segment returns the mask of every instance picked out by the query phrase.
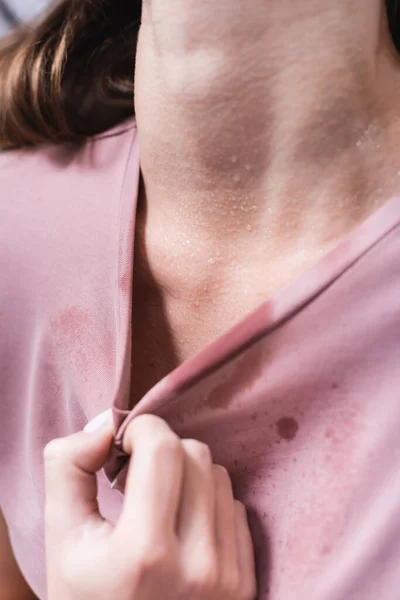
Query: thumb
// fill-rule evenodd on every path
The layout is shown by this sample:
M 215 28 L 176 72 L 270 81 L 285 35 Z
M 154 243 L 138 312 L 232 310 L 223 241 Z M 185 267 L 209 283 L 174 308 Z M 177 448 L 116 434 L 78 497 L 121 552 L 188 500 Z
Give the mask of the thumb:
M 112 426 L 92 433 L 80 432 L 67 437 L 54 440 L 46 446 L 44 453 L 45 487 L 46 495 L 45 516 L 47 530 L 59 537 L 79 527 L 89 520 L 97 519 L 101 521 L 97 499 L 97 486 L 96 473 L 104 464 L 107 458 L 113 437 Z

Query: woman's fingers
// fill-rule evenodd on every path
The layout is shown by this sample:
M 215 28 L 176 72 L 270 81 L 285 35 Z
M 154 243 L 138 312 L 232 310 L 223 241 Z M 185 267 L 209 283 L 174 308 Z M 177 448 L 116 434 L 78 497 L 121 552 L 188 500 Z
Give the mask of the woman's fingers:
M 123 442 L 124 450 L 131 455 L 125 490 L 125 499 L 123 509 L 115 533 L 119 533 L 126 538 L 127 534 L 135 533 L 135 537 L 139 542 L 141 533 L 150 544 L 152 540 L 158 540 L 174 533 L 180 500 L 183 474 L 183 463 L 184 455 L 181 443 L 179 439 L 162 419 L 149 415 L 145 415 L 135 418 L 126 430 Z
M 111 428 L 93 433 L 81 433 L 50 443 L 45 452 L 46 500 L 46 542 L 49 590 L 56 598 L 62 589 L 65 598 L 72 598 L 80 589 L 83 597 L 115 597 L 160 598 L 165 596 L 196 599 L 255 600 L 255 584 L 253 549 L 244 506 L 234 500 L 230 479 L 226 470 L 213 464 L 209 448 L 203 443 L 193 440 L 180 440 L 163 420 L 154 416 L 144 415 L 134 419 L 127 429 L 123 442 L 124 450 L 131 455 L 122 512 L 116 526 L 102 520 L 97 502 L 96 472 L 104 465 L 110 448 L 113 433 Z M 115 576 L 107 579 L 106 574 L 110 567 Z M 77 530 L 87 534 L 77 536 Z
M 237 545 L 236 516 L 235 499 L 234 501 L 231 479 L 226 469 L 218 465 L 214 465 L 214 472 L 215 498 L 215 522 L 217 547 L 219 558 L 221 586 L 226 592 L 228 597 L 230 591 L 237 590 L 239 582 L 239 571 Z
M 249 527 L 246 508 L 241 502 L 235 500 L 236 543 L 240 582 L 240 594 L 239 596 L 240 600 L 254 600 L 257 595 L 257 587 L 255 571 L 255 565 L 253 544 Z
M 54 440 L 46 446 L 44 454 L 46 500 L 46 522 L 51 524 L 52 534 L 61 536 L 82 525 L 88 519 L 97 516 L 101 519 L 98 511 L 96 473 L 104 464 L 110 449 L 113 435 L 112 427 L 92 433 L 81 432 L 65 438 Z
M 182 443 L 185 457 L 184 462 L 184 479 L 178 525 L 178 536 L 186 548 L 197 547 L 196 555 L 199 554 L 201 545 L 214 548 L 215 544 L 215 521 L 214 517 L 215 509 L 215 497 L 212 456 L 208 446 L 195 440 L 185 439 Z

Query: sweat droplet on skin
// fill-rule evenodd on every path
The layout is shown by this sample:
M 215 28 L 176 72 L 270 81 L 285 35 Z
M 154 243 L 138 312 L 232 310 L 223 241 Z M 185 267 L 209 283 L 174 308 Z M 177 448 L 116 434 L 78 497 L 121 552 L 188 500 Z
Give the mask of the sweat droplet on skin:
M 252 232 L 253 230 L 253 226 L 250 224 L 249 223 L 246 227 L 246 229 L 248 232 Z
M 208 261 L 208 263 L 212 265 L 213 264 L 215 263 L 215 258 L 210 258 Z

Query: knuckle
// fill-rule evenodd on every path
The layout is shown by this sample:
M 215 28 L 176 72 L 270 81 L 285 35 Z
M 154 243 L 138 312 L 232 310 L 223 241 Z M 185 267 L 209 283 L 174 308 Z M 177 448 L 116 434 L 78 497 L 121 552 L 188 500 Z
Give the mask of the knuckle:
M 212 465 L 212 456 L 211 451 L 208 445 L 202 442 L 196 440 L 188 439 L 182 442 L 184 446 L 186 451 L 188 452 L 200 462 L 206 465 Z
M 144 426 L 150 426 L 157 425 L 164 422 L 159 416 L 146 413 L 138 416 L 133 419 L 129 426 L 129 428 L 135 429 Z
M 220 465 L 213 465 L 213 470 L 216 481 L 222 485 L 231 487 L 231 479 L 229 473 L 226 468 Z
M 171 433 L 171 435 L 160 435 L 155 437 L 152 441 L 150 450 L 157 461 L 161 458 L 178 458 L 182 453 L 182 449 L 181 444 L 179 439 L 176 435 Z
M 235 508 L 236 516 L 241 519 L 246 519 L 247 521 L 247 510 L 244 504 L 238 500 L 235 499 L 234 504 L 235 504 Z
M 234 504 L 233 506 L 234 495 L 232 482 L 229 474 L 227 470 L 223 467 L 219 465 L 214 465 L 213 471 L 214 481 L 216 492 L 224 502 L 229 502 L 229 511 L 234 514 Z
M 147 414 L 143 414 L 136 417 L 129 423 L 126 430 L 124 434 L 124 440 L 132 442 L 143 429 L 154 427 L 158 424 L 159 418 L 152 415 Z
M 198 564 L 188 578 L 188 585 L 190 593 L 194 595 L 197 594 L 205 594 L 213 592 L 219 588 L 219 576 L 217 567 L 215 561 L 210 560 L 210 561 Z
M 165 455 L 176 457 L 176 455 L 183 454 L 180 439 L 167 425 L 163 419 L 153 415 L 145 414 L 137 417 L 129 424 L 124 436 L 124 449 L 130 453 L 134 447 L 138 448 L 140 446 L 145 447 L 145 452 L 153 459 L 165 458 Z
M 157 416 L 149 414 L 144 414 L 136 417 L 131 421 L 129 423 L 123 437 L 125 444 L 129 447 L 133 447 L 134 443 L 139 439 L 152 439 L 153 436 L 174 435 L 174 434 L 164 420 Z
M 171 550 L 162 542 L 153 542 L 141 548 L 136 558 L 136 570 L 140 578 L 150 576 L 161 571 L 164 571 L 171 561 Z
M 67 450 L 67 445 L 64 438 L 60 438 L 50 441 L 45 447 L 43 453 L 43 457 L 46 464 L 54 462 L 57 462 L 65 457 L 65 454 Z
M 219 476 L 224 477 L 230 478 L 228 470 L 223 466 L 219 464 L 215 464 L 214 467 L 215 470 L 218 475 L 219 473 Z

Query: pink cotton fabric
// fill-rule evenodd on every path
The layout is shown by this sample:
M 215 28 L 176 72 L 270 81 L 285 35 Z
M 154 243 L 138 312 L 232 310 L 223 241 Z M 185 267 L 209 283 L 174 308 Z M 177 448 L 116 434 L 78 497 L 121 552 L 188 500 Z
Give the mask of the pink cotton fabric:
M 134 416 L 147 411 L 164 417 L 180 436 L 198 438 L 211 446 L 215 462 L 223 464 L 231 472 L 236 496 L 247 504 L 254 539 L 261 600 L 396 600 L 400 595 L 400 311 L 400 197 L 395 197 L 357 229 L 337 248 L 224 336 L 160 382 L 129 413 L 130 327 L 135 209 L 139 172 L 139 157 L 134 123 L 129 123 L 76 149 L 67 148 L 3 154 L 0 159 L 0 500 L 21 569 L 38 596 L 46 599 L 43 535 L 43 446 L 51 439 L 80 429 L 99 413 L 112 407 L 117 428 L 116 446 L 105 471 L 112 480 L 122 469 L 125 459 L 119 448 L 125 426 Z M 114 521 L 118 517 L 123 498 L 101 473 L 99 493 L 103 514 Z

